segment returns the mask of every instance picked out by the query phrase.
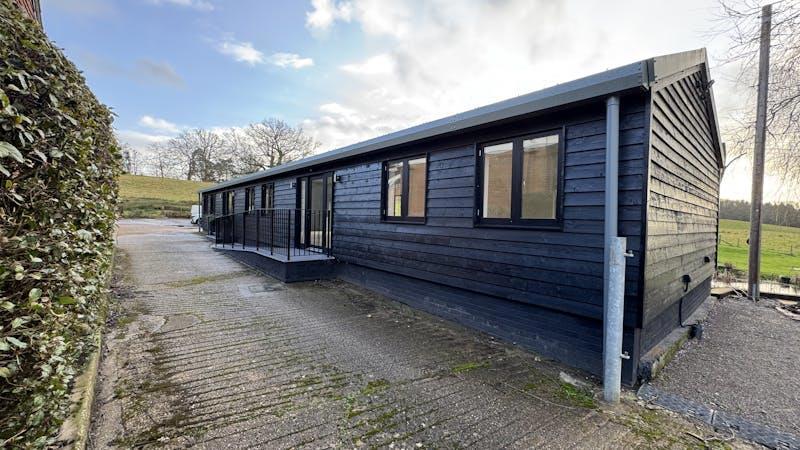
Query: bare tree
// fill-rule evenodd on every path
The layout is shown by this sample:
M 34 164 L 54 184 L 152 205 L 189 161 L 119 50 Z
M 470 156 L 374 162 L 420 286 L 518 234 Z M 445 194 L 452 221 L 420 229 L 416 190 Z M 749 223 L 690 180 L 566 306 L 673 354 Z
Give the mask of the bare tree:
M 221 181 L 236 175 L 248 173 L 266 169 L 310 155 L 320 146 L 312 137 L 306 135 L 301 127 L 293 127 L 278 119 L 266 119 L 261 122 L 248 125 L 246 128 L 232 128 L 223 132 L 200 129 L 185 130 L 168 141 L 151 144 L 143 157 L 129 150 L 124 157 L 127 168 L 129 160 L 132 165 L 146 167 L 147 172 L 156 176 L 208 181 Z
M 771 173 L 781 176 L 785 183 L 800 183 L 800 3 L 793 1 L 780 1 L 775 4 L 773 18 L 767 125 L 767 164 Z M 721 11 L 716 32 L 728 36 L 732 42 L 727 54 L 723 55 L 723 63 L 734 65 L 738 68 L 737 84 L 751 95 L 747 106 L 734 118 L 736 126 L 726 131 L 730 140 L 728 147 L 730 160 L 752 151 L 755 131 L 755 99 L 757 80 L 760 16 L 760 2 L 756 0 L 720 0 Z
M 251 173 L 263 169 L 255 150 L 255 146 L 253 141 L 243 128 L 231 128 L 223 133 L 227 154 L 233 155 L 232 171 L 234 175 Z
M 164 143 L 153 143 L 148 148 L 144 158 L 144 164 L 147 172 L 151 175 L 163 178 L 179 178 L 184 171 L 181 167 L 180 162 Z
M 134 175 L 141 175 L 143 167 L 142 168 L 143 159 L 141 154 L 139 151 L 128 144 L 122 144 L 123 170 L 127 173 Z
M 177 136 L 169 140 L 166 145 L 180 161 L 185 171 L 184 175 L 187 180 L 218 181 L 230 172 L 230 159 L 224 156 L 225 148 L 223 139 L 219 134 L 205 129 L 192 129 L 183 131 Z
M 132 147 L 127 144 L 121 144 L 121 152 L 123 161 L 122 166 L 124 173 L 131 173 L 131 164 L 130 160 L 131 158 L 131 154 Z
M 249 137 L 252 146 L 249 161 L 250 166 L 258 171 L 273 167 L 311 155 L 321 145 L 310 136 L 306 135 L 301 126 L 293 127 L 282 120 L 273 118 L 269 118 L 257 123 L 251 124 L 245 129 L 245 134 Z

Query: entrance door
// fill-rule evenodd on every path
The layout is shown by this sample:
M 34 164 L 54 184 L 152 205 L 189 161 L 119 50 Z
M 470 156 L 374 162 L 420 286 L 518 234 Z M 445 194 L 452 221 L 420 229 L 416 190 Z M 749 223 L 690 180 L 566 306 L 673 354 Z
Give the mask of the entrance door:
M 332 236 L 333 186 L 333 172 L 306 177 L 300 180 L 300 203 L 301 207 L 300 216 L 301 231 L 300 242 L 302 246 L 316 248 L 322 250 L 330 248 Z

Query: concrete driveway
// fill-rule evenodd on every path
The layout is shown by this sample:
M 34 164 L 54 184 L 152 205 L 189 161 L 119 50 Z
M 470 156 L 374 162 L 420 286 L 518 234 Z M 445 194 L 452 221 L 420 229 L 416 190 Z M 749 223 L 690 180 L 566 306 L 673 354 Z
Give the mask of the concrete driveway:
M 586 390 L 562 383 L 558 374 L 569 369 L 481 334 L 412 310 L 344 282 L 311 282 L 286 285 L 257 273 L 214 250 L 195 229 L 157 221 L 121 221 L 118 239 L 118 252 L 110 330 L 106 336 L 90 444 L 91 448 L 128 447 L 271 448 L 385 447 L 390 448 L 455 447 L 498 448 L 581 448 L 680 447 L 722 444 L 711 430 L 661 411 L 646 409 L 629 400 L 614 410 L 599 408 L 594 398 L 596 385 Z M 748 446 L 739 441 L 727 445 Z

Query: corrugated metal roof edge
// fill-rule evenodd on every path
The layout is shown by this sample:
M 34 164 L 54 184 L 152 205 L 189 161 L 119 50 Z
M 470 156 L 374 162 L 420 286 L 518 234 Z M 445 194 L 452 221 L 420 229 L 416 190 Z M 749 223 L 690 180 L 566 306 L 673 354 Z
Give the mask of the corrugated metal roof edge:
M 426 123 L 288 163 L 269 169 L 234 178 L 198 191 L 200 193 L 215 191 L 247 183 L 251 181 L 363 154 L 489 123 L 626 90 L 637 87 L 647 88 L 653 81 L 701 63 L 707 65 L 705 48 L 651 58 L 564 83 Z

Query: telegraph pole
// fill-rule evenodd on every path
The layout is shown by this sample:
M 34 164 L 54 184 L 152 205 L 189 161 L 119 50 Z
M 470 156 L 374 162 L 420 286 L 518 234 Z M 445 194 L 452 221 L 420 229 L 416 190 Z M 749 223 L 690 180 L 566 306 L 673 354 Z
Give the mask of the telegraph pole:
M 757 102 L 757 110 L 753 164 L 751 211 L 750 224 L 748 285 L 750 297 L 755 301 L 760 300 L 760 266 L 762 211 L 765 150 L 767 103 L 768 94 L 770 39 L 772 10 L 772 4 L 767 4 L 762 9 L 760 35 L 759 71 Z

